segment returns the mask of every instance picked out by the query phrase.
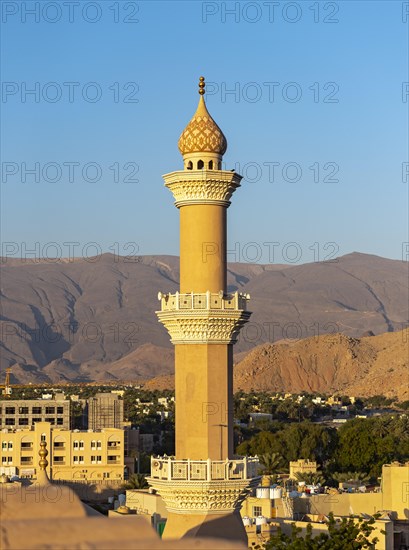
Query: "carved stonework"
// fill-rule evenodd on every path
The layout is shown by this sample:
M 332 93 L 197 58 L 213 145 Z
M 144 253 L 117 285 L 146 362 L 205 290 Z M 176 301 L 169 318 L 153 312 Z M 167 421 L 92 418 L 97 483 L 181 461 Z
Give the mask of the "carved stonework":
M 230 199 L 234 191 L 239 187 L 242 177 L 233 172 L 219 171 L 192 171 L 174 172 L 164 176 L 165 184 L 173 193 L 175 200 L 175 204 L 178 208 L 188 204 L 200 204 L 209 203 L 216 204 L 228 207 L 230 203 Z
M 160 321 L 169 332 L 173 344 L 228 344 L 236 342 L 241 327 L 247 322 L 250 317 L 250 312 L 239 310 L 234 311 L 206 310 L 196 311 L 198 310 L 180 310 L 176 311 L 160 311 L 156 312 Z
M 156 479 L 148 478 L 149 484 L 156 489 L 164 501 L 168 511 L 175 513 L 186 514 L 208 513 L 217 514 L 226 514 L 240 508 L 242 502 L 248 494 L 249 490 L 259 482 L 259 478 L 239 480 L 217 481 L 209 481 L 205 482 L 195 481 L 160 480 Z

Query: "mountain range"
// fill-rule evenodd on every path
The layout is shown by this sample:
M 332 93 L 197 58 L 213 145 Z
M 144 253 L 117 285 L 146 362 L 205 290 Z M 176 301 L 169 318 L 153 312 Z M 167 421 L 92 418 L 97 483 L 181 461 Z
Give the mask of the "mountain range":
M 158 291 L 176 292 L 179 282 L 179 258 L 174 256 L 145 256 L 129 258 L 105 254 L 94 258 L 39 261 L 3 258 L 1 266 L 1 313 L 0 322 L 1 370 L 12 365 L 12 381 L 19 383 L 112 380 L 143 380 L 173 373 L 173 350 L 167 333 L 156 317 Z M 352 253 L 331 261 L 296 265 L 236 263 L 228 265 L 228 291 L 245 291 L 251 295 L 250 308 L 253 312 L 250 322 L 245 326 L 235 347 L 236 362 L 255 347 L 284 340 L 290 349 L 297 342 L 327 334 L 354 338 L 400 331 L 408 325 L 408 263 L 360 253 Z

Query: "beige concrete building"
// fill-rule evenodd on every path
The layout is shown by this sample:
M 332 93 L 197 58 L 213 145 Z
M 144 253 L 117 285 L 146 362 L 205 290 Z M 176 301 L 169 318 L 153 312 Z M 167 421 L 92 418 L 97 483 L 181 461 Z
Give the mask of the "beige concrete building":
M 98 430 L 106 428 L 116 428 L 120 429 L 124 427 L 124 403 L 117 392 L 102 392 L 95 395 L 95 396 L 87 400 L 86 407 L 86 412 L 88 420 L 88 429 L 94 430 Z
M 289 466 L 289 479 L 296 479 L 296 473 L 310 473 L 312 474 L 317 473 L 317 463 L 314 461 L 300 459 L 296 461 L 290 461 Z
M 256 489 L 255 494 L 250 496 L 244 501 L 241 511 L 244 521 L 251 524 L 246 527 L 250 547 L 252 542 L 259 544 L 268 540 L 270 534 L 279 525 L 285 533 L 290 534 L 293 521 L 305 531 L 307 524 L 312 523 L 314 535 L 327 530 L 323 521 L 331 511 L 337 518 L 353 516 L 381 514 L 381 518 L 375 523 L 376 529 L 373 535 L 378 537 L 377 550 L 393 550 L 405 545 L 409 546 L 409 522 L 408 518 L 409 500 L 409 463 L 404 464 L 394 463 L 383 466 L 381 488 L 376 492 L 339 492 L 335 490 L 330 494 L 317 494 L 310 496 L 291 498 L 279 488 L 260 487 Z M 256 518 L 264 518 L 262 523 L 255 525 Z
M 66 430 L 52 427 L 50 423 L 44 422 L 38 422 L 29 430 L 11 430 L 3 429 L 0 433 L 1 462 L 0 473 L 27 478 L 36 479 L 37 473 L 36 458 L 39 452 L 41 441 L 45 441 L 49 450 L 49 458 L 47 470 L 50 479 L 72 481 L 116 481 L 124 479 L 124 431 L 112 428 L 95 431 Z
M 64 394 L 56 394 L 53 399 L 31 399 L 27 400 L 21 399 L 16 400 L 10 399 L 6 399 L 0 400 L 0 428 L 7 428 L 20 429 L 28 428 L 39 422 L 48 422 L 54 426 L 66 429 L 70 429 L 70 401 L 65 398 Z
M 227 147 L 226 138 L 209 113 L 204 100 L 205 84 L 202 76 L 199 83 L 200 98 L 197 110 L 181 135 L 178 145 L 183 158 L 184 169 L 164 175 L 165 184 L 173 194 L 180 216 L 180 291 L 173 294 L 159 294 L 160 309 L 157 313 L 160 321 L 168 330 L 175 349 L 176 457 L 153 457 L 149 483 L 162 495 L 168 510 L 168 519 L 164 533 L 164 538 L 180 538 L 184 536 L 218 536 L 235 540 L 248 541 L 239 513 L 240 504 L 247 487 L 256 482 L 258 459 L 233 458 L 233 346 L 241 328 L 251 315 L 246 306 L 250 296 L 237 292 L 231 295 L 227 291 L 227 212 L 232 194 L 239 187 L 242 177 L 233 171 L 222 170 L 222 159 Z

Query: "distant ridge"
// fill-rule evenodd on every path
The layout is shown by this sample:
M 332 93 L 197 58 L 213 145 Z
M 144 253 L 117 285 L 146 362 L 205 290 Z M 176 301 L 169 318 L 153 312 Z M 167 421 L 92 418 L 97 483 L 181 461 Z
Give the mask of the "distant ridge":
M 402 401 L 409 399 L 409 329 L 400 332 L 383 334 L 359 339 L 348 337 L 342 334 L 321 336 L 295 341 L 280 341 L 273 344 L 267 343 L 253 349 L 234 367 L 234 391 L 242 390 L 248 393 L 254 391 L 299 393 L 303 392 L 331 394 L 336 393 L 345 395 L 366 397 L 381 394 Z M 150 389 L 167 389 L 174 388 L 174 376 L 161 376 L 148 381 L 143 387 Z
M 173 366 L 173 350 L 167 333 L 157 320 L 155 311 L 158 307 L 157 292 L 176 292 L 179 279 L 179 258 L 174 256 L 141 256 L 133 259 L 105 254 L 99 257 L 51 262 L 37 262 L 5 258 L 1 267 L 1 315 L 0 319 L 1 371 L 12 364 L 13 382 L 40 382 L 113 380 L 129 376 L 136 380 L 170 373 Z M 228 291 L 242 290 L 250 293 L 251 321 L 244 328 L 235 349 L 236 354 L 247 352 L 258 345 L 288 338 L 300 339 L 339 331 L 350 337 L 399 331 L 408 325 L 408 263 L 360 253 L 351 253 L 334 261 L 296 265 L 234 263 L 228 265 Z

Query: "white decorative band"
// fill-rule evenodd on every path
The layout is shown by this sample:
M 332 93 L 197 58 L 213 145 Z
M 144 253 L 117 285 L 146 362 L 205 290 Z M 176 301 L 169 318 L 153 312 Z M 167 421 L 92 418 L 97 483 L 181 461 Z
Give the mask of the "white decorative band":
M 201 513 L 222 514 L 231 513 L 239 508 L 251 489 L 259 483 L 259 478 L 248 479 L 244 480 L 212 481 L 208 482 L 192 481 L 159 480 L 148 476 L 147 480 L 152 487 L 157 490 L 164 501 L 168 511 L 178 514 L 196 514 Z
M 235 190 L 239 187 L 242 177 L 233 172 L 221 171 L 178 171 L 164 176 L 166 186 L 170 189 L 174 196 L 175 200 L 175 205 L 178 207 L 194 204 L 215 204 L 227 207 L 230 205 L 230 199 Z
M 160 321 L 169 332 L 173 344 L 228 344 L 236 342 L 240 329 L 250 318 L 251 312 L 240 310 L 176 310 L 160 311 L 156 312 Z

